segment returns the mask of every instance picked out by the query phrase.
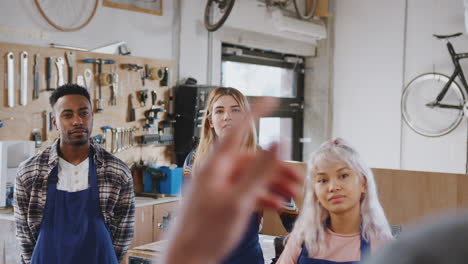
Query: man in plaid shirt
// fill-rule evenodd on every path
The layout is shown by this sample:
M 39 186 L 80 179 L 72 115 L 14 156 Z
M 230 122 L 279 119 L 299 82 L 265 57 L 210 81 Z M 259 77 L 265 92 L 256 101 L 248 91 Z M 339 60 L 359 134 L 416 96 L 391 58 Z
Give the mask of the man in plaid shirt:
M 22 263 L 72 264 L 118 264 L 123 258 L 133 238 L 134 228 L 134 200 L 133 183 L 130 171 L 126 164 L 94 143 L 90 138 L 93 124 L 93 113 L 89 94 L 82 86 L 67 84 L 56 89 L 50 96 L 50 102 L 54 112 L 53 123 L 59 134 L 59 138 L 50 146 L 40 153 L 22 163 L 19 168 L 16 180 L 14 209 L 17 233 L 21 251 Z

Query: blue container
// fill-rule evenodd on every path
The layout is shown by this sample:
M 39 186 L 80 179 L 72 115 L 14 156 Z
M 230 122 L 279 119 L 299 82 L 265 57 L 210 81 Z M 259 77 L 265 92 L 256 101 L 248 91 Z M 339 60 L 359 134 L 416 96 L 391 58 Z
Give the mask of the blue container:
M 174 169 L 170 169 L 170 168 L 166 166 L 162 166 L 160 167 L 156 167 L 160 170 L 164 172 L 166 176 L 164 179 L 159 182 L 159 192 L 163 194 L 173 195 L 177 195 L 180 194 L 182 183 L 182 167 L 179 167 Z
M 146 171 L 144 172 L 143 187 L 143 191 L 146 193 L 157 193 L 159 192 L 158 183 L 157 181 L 154 181 L 153 177 Z M 155 168 L 157 167 L 153 167 L 151 168 Z

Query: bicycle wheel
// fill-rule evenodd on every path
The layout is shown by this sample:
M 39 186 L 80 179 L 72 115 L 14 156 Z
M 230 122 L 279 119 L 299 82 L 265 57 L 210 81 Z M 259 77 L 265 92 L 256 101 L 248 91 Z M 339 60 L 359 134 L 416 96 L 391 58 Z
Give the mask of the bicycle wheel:
M 313 15 L 317 6 L 317 0 L 311 0 L 311 6 L 309 11 L 307 14 L 307 9 L 309 0 L 293 0 L 294 5 L 296 12 L 296 13 L 300 19 L 307 20 L 311 18 L 312 18 Z M 302 9 L 301 7 L 302 5 Z
M 465 101 L 465 97 L 459 85 L 454 81 L 450 86 L 445 96 L 440 104 L 448 105 L 453 108 L 444 108 L 436 106 L 427 105 L 433 103 L 445 84 L 449 81 L 449 77 L 438 73 L 426 73 L 415 78 L 409 83 L 403 92 L 401 102 L 401 108 L 404 120 L 412 130 L 421 135 L 429 137 L 436 137 L 444 135 L 455 129 L 461 121 L 463 116 L 463 106 Z
M 81 29 L 90 23 L 96 12 L 99 0 L 87 0 L 83 1 L 69 0 L 63 0 L 59 1 L 53 0 L 33 0 L 40 13 L 48 23 L 58 30 L 68 32 L 76 31 Z
M 234 5 L 235 0 L 207 0 L 205 8 L 204 17 L 204 23 L 207 30 L 213 32 L 220 28 L 224 23 L 228 17 Z

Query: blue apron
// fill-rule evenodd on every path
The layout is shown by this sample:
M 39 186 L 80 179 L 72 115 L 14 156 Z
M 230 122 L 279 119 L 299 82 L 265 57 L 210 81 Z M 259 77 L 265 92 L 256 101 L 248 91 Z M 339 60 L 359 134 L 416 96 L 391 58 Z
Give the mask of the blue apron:
M 259 230 L 258 213 L 254 213 L 251 217 L 249 222 L 248 227 L 242 239 L 238 245 L 231 254 L 222 261 L 222 264 L 264 264 L 263 253 L 259 242 L 259 238 L 258 234 Z
M 89 156 L 89 175 L 88 177 L 90 185 L 88 189 L 76 192 L 70 192 L 57 190 L 58 172 L 58 167 L 55 167 L 50 174 L 48 182 L 48 192 L 42 221 L 37 242 L 32 255 L 31 264 L 118 264 L 118 262 L 109 232 L 106 226 L 100 209 L 96 170 L 92 155 Z
M 354 261 L 338 262 L 320 259 L 310 258 L 309 255 L 308 251 L 304 245 L 302 249 L 301 253 L 298 259 L 297 264 L 350 264 L 356 264 L 361 262 L 359 261 Z M 370 244 L 361 236 L 360 241 L 361 261 L 365 255 L 368 253 L 370 248 Z

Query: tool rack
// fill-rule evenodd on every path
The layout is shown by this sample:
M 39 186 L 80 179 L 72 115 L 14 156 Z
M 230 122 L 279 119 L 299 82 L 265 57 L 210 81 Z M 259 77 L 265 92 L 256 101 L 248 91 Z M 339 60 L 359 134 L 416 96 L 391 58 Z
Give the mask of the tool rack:
M 75 55 L 75 62 L 73 66 L 73 83 L 77 83 L 77 75 L 84 76 L 84 70 L 91 69 L 93 76 L 89 90 L 94 110 L 99 96 L 98 82 L 101 81 L 101 98 L 103 102 L 103 108 L 101 112 L 94 111 L 94 123 L 92 136 L 102 135 L 99 140 L 103 137 L 108 141 L 106 147 L 110 151 L 126 162 L 131 163 L 147 156 L 157 158 L 161 165 L 167 165 L 171 163 L 173 148 L 171 138 L 164 134 L 166 141 L 152 144 L 139 144 L 133 137 L 139 138 L 149 133 L 144 127 L 148 128 L 148 112 L 156 112 L 158 116 L 152 116 L 152 125 L 156 126 L 162 120 L 170 120 L 171 107 L 174 98 L 170 98 L 170 89 L 176 84 L 171 81 L 176 79 L 172 74 L 176 65 L 174 61 L 127 56 L 113 55 L 80 51 L 72 51 Z M 0 42 L 0 85 L 1 89 L 0 112 L 0 140 L 33 140 L 33 130 L 42 137 L 42 145 L 36 149 L 40 151 L 54 142 L 58 135 L 50 120 L 51 108 L 48 101 L 51 91 L 47 91 L 47 58 L 51 58 L 53 63 L 50 75 L 51 88 L 57 88 L 58 70 L 54 62 L 59 57 L 63 57 L 65 64 L 62 74 L 66 84 L 68 80 L 69 66 L 66 53 L 71 50 L 54 48 L 33 46 Z M 84 63 L 86 59 L 114 61 L 114 64 L 102 64 L 102 72 L 110 75 L 114 71 L 118 76 L 116 97 L 111 101 L 112 89 L 106 82 L 105 75 L 102 80 L 98 75 L 98 63 Z M 10 107 L 8 96 L 8 65 L 6 56 L 10 51 L 14 56 L 14 106 Z M 20 54 L 26 51 L 28 55 L 27 72 L 27 100 L 24 106 L 24 98 L 20 92 L 20 83 L 22 79 Z M 119 140 L 130 145 L 118 146 L 110 141 L 114 135 L 112 131 L 126 131 L 132 129 L 132 140 Z M 39 54 L 38 73 L 39 97 L 36 99 L 33 93 L 34 82 L 35 54 Z M 142 69 L 135 71 L 127 69 L 125 65 L 129 64 L 140 65 Z M 148 97 L 145 104 L 140 101 L 142 93 L 146 93 Z M 165 80 L 161 80 L 160 74 L 166 71 Z M 151 76 L 151 73 L 156 73 L 160 76 Z M 158 114 L 155 108 L 161 109 Z M 105 126 L 109 129 L 100 129 Z

